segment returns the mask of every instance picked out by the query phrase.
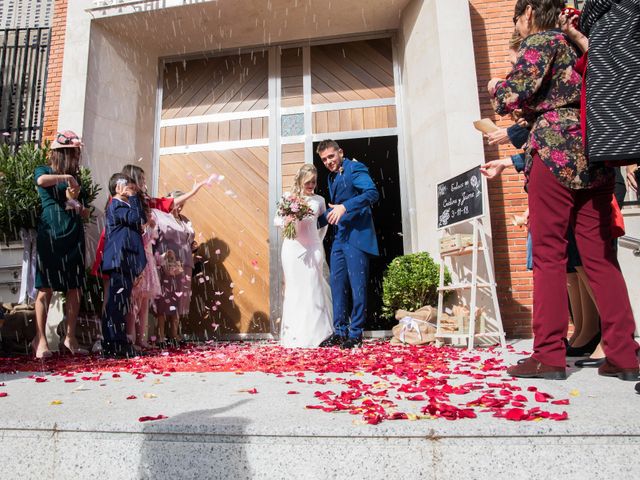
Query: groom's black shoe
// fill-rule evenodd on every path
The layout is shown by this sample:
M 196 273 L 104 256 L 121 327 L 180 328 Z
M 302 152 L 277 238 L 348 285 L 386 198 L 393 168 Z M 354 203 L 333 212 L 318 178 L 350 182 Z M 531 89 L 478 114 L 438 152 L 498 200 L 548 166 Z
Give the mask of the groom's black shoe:
M 342 336 L 335 334 L 333 334 L 320 343 L 319 347 L 323 348 L 337 346 L 341 345 L 345 342 L 346 338 Z
M 357 348 L 362 346 L 362 338 L 360 337 L 358 338 L 349 338 L 342 343 L 341 346 L 342 349 L 350 349 Z

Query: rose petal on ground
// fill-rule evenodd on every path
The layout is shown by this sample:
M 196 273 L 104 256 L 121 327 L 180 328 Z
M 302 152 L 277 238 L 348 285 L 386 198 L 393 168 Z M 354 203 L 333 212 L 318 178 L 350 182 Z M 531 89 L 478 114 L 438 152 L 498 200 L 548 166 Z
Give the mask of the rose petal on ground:
M 167 416 L 160 414 L 161 415 L 153 416 L 143 416 L 138 419 L 139 422 L 143 422 L 152 421 L 162 420 L 168 418 Z

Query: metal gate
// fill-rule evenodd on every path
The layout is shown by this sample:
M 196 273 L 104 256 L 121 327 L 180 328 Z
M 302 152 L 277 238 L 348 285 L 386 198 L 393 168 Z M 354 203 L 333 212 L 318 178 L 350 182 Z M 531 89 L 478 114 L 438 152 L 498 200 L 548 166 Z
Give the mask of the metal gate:
M 0 132 L 3 136 L 3 142 L 7 142 L 14 146 L 28 142 L 40 143 L 42 136 L 42 132 L 48 59 L 51 34 L 51 27 L 37 28 L 0 29 Z

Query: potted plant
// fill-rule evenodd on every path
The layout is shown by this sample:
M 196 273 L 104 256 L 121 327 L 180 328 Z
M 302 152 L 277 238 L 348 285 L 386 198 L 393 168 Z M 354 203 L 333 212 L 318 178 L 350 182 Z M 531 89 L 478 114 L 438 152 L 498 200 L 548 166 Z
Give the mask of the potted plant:
M 397 257 L 390 263 L 383 277 L 383 314 L 392 318 L 398 309 L 414 311 L 426 305 L 436 306 L 438 298 L 439 266 L 426 251 Z M 449 271 L 445 267 L 445 285 L 449 285 L 452 281 Z

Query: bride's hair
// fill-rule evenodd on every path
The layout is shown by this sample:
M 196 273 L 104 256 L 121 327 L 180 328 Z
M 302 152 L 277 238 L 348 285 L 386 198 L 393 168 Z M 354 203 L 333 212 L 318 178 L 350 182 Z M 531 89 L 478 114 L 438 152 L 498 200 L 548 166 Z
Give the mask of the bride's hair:
M 303 189 L 303 185 L 312 178 L 315 177 L 317 178 L 317 170 L 315 166 L 311 164 L 304 164 L 298 171 L 294 179 L 294 183 L 292 189 L 292 193 L 297 196 L 301 194 Z

